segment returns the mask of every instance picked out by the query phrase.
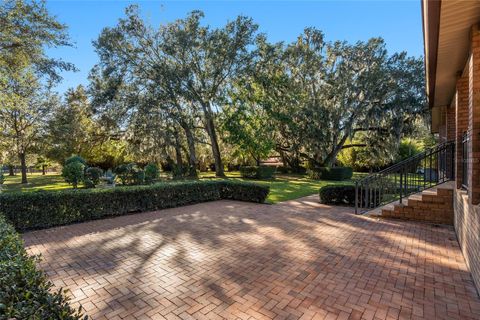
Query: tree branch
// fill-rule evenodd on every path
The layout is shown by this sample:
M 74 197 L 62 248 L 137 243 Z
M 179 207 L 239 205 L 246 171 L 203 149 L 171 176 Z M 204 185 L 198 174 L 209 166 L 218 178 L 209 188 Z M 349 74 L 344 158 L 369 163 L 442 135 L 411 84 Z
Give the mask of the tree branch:
M 356 143 L 358 144 L 354 144 L 344 145 L 342 146 L 341 149 L 345 149 L 355 147 L 366 147 L 367 145 L 368 144 Z

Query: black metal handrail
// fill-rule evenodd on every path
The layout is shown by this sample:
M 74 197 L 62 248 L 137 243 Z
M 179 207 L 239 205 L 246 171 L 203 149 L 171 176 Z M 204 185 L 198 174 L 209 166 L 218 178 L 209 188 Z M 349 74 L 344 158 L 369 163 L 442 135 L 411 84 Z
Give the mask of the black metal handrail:
M 455 141 L 449 141 L 428 149 L 418 154 L 406 159 L 378 172 L 356 181 L 355 202 L 355 213 L 361 213 L 398 200 L 402 202 L 403 198 L 410 195 L 435 186 L 454 178 Z

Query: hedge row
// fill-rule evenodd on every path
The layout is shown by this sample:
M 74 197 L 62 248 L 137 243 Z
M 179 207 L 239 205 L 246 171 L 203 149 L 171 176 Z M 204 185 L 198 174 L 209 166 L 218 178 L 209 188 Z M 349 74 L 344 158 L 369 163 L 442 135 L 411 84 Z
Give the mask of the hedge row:
M 23 242 L 18 234 L 11 225 L 6 222 L 4 217 L 0 216 L 0 319 L 63 319 L 67 320 L 88 319 L 81 315 L 81 310 L 76 310 L 70 307 L 63 291 L 51 291 L 52 285 L 47 279 L 45 274 L 41 271 L 36 269 L 36 259 L 28 255 L 23 246 Z
M 250 179 L 269 179 L 273 178 L 276 168 L 271 166 L 241 166 L 240 169 L 240 173 L 243 178 Z
M 338 181 L 351 179 L 353 175 L 353 169 L 350 167 L 320 167 L 316 168 L 312 168 L 307 171 L 308 176 L 312 179 L 319 180 L 334 180 Z
M 109 216 L 117 216 L 131 213 L 156 210 L 221 199 L 228 199 L 263 203 L 269 192 L 269 187 L 250 183 L 235 181 L 193 181 L 189 182 L 170 182 L 148 186 L 141 186 L 119 187 L 108 189 L 89 189 L 54 191 L 46 191 L 23 193 L 0 194 L 0 212 L 19 230 L 38 229 L 96 219 Z

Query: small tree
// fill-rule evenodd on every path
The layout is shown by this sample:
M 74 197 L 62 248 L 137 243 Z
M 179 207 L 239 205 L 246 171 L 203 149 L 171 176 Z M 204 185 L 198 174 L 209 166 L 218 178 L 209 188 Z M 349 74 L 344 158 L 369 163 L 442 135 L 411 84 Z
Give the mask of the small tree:
M 0 165 L 0 184 L 1 186 L 4 182 L 5 178 L 4 179 L 3 167 L 4 166 Z
M 63 167 L 62 172 L 62 176 L 64 177 L 65 181 L 71 184 L 75 190 L 78 186 L 78 184 L 84 180 L 84 171 L 85 165 L 79 161 L 72 161 L 74 162 L 70 162 Z
M 50 160 L 42 156 L 39 156 L 35 165 L 37 168 L 42 170 L 42 175 L 46 175 L 46 169 L 52 164 Z

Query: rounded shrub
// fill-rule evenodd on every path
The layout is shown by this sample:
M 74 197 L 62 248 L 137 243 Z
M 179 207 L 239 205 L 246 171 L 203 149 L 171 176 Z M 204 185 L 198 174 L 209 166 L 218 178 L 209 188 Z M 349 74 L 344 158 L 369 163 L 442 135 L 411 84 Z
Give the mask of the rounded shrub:
M 62 169 L 62 175 L 67 183 L 71 183 L 74 188 L 77 188 L 79 183 L 83 181 L 84 179 L 84 169 L 85 165 L 82 163 L 78 161 L 73 161 L 75 162 L 70 162 L 65 164 L 65 165 Z
M 99 184 L 101 178 L 103 174 L 103 170 L 101 168 L 95 167 L 90 167 L 85 170 L 85 172 L 84 183 L 87 188 L 94 187 Z
M 319 189 L 320 202 L 324 204 L 341 205 L 355 205 L 355 186 L 351 185 L 328 185 L 323 187 Z
M 356 196 L 355 194 L 356 190 L 354 185 L 328 185 L 323 187 L 319 191 L 320 203 L 334 205 L 338 205 L 355 206 L 355 201 Z M 381 194 L 380 189 L 376 188 L 367 190 L 363 189 L 359 192 L 358 196 L 358 200 L 362 205 L 364 207 L 375 207 L 379 205 L 381 201 Z
M 275 167 L 267 166 L 241 166 L 240 169 L 240 173 L 243 178 L 248 179 L 269 179 L 273 178 L 275 171 Z
M 71 163 L 78 162 L 79 162 L 85 166 L 86 165 L 86 161 L 82 157 L 77 155 L 73 155 L 65 160 L 65 165 L 67 165 Z
M 315 167 L 317 168 L 312 168 L 307 171 L 309 178 L 316 180 L 333 180 L 337 181 L 348 180 L 352 178 L 353 174 L 353 169 L 350 167 Z
M 124 164 L 120 165 L 115 168 L 115 172 L 119 178 L 123 185 L 139 185 L 145 183 L 145 172 L 134 163 Z

